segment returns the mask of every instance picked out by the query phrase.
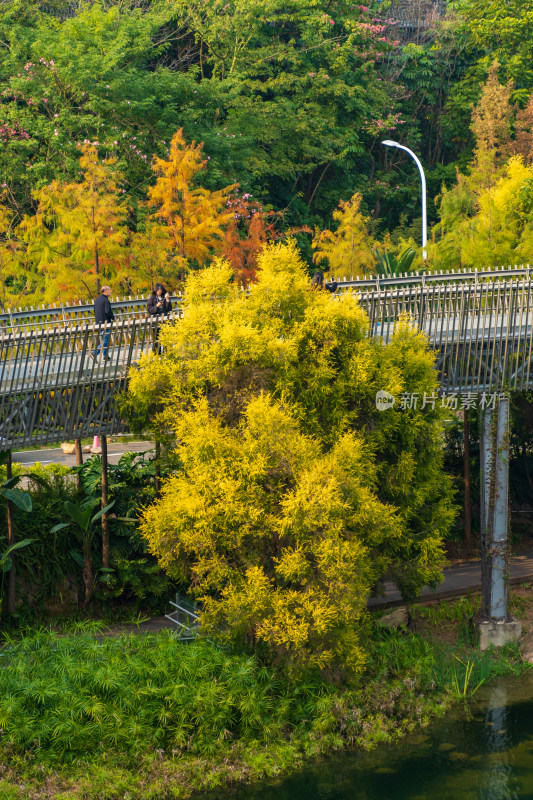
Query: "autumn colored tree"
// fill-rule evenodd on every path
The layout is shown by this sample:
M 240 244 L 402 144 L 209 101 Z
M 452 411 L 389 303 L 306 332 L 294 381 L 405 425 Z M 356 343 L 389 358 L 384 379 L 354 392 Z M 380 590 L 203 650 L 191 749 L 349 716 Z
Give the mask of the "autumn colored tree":
M 400 324 L 391 342 L 384 345 L 368 337 L 368 321 L 353 292 L 339 298 L 310 289 L 307 269 L 294 242 L 268 245 L 258 256 L 257 280 L 245 294 L 234 284 L 232 267 L 223 260 L 188 276 L 180 324 L 162 329 L 163 356 L 148 354 L 131 373 L 126 406 L 166 436 L 171 430 L 182 467 L 164 483 L 160 499 L 143 514 L 142 533 L 165 569 L 189 587 L 201 602 L 203 628 L 224 641 L 253 648 L 290 669 L 316 668 L 326 675 L 357 675 L 365 659 L 362 619 L 369 591 L 386 573 L 394 575 L 406 596 L 415 595 L 425 583 L 439 580 L 443 537 L 453 515 L 450 483 L 442 470 L 442 408 L 402 409 L 400 402 L 387 412 L 376 410 L 376 391 L 434 393 L 437 386 L 434 358 L 424 339 L 405 322 Z
M 259 254 L 269 240 L 279 238 L 272 217 L 268 217 L 258 202 L 254 201 L 249 193 L 239 194 L 237 189 L 228 199 L 228 206 L 233 212 L 226 226 L 223 250 L 223 254 L 234 269 L 237 280 L 245 285 L 255 281 L 257 260 Z
M 515 138 L 512 144 L 512 154 L 521 155 L 527 165 L 533 163 L 533 94 L 524 108 L 518 109 L 515 120 Z
M 165 228 L 148 217 L 138 231 L 130 234 L 130 265 L 120 283 L 128 293 L 139 293 L 152 290 L 156 282 L 162 282 L 169 287 L 173 286 L 176 279 L 176 274 L 167 256 L 168 237 Z
M 349 201 L 340 201 L 339 206 L 333 213 L 333 220 L 338 223 L 335 231 L 326 230 L 322 231 L 316 230 L 313 240 L 314 255 L 313 259 L 316 264 L 321 265 L 325 264 L 335 277 L 361 276 L 375 265 L 376 261 L 374 250 L 377 245 L 369 231 L 369 221 L 360 210 L 362 195 L 357 192 Z
M 230 186 L 218 191 L 211 191 L 198 185 L 198 175 L 205 169 L 208 160 L 202 156 L 203 144 L 186 143 L 182 128 L 172 138 L 168 160 L 154 157 L 152 164 L 153 170 L 157 177 L 155 185 L 149 189 L 149 205 L 156 209 L 152 217 L 159 222 L 161 235 L 166 236 L 166 248 L 167 258 L 175 273 L 184 276 L 189 267 L 202 266 L 213 255 L 223 250 L 224 228 L 234 215 L 228 206 L 229 194 L 234 187 Z
M 224 256 L 234 268 L 237 281 L 245 285 L 256 280 L 256 270 L 258 257 L 260 253 L 269 242 L 274 242 L 303 232 L 312 233 L 312 229 L 307 225 L 293 226 L 283 230 L 283 223 L 284 213 L 280 211 L 276 212 L 272 210 L 266 212 L 258 201 L 254 200 L 249 193 L 240 194 L 238 187 L 228 200 L 228 206 L 234 212 L 226 227 L 223 252 Z
M 474 162 L 471 170 L 472 182 L 473 187 L 475 181 L 487 188 L 492 185 L 501 167 L 511 152 L 511 129 L 513 114 L 513 109 L 511 101 L 512 85 L 511 80 L 505 85 L 501 84 L 498 78 L 498 63 L 494 62 L 491 67 L 478 104 L 473 108 L 471 128 L 475 138 Z
M 123 200 L 120 174 L 115 170 L 116 158 L 99 159 L 96 146 L 86 143 L 81 148 L 80 166 L 84 177 L 80 182 L 63 183 L 56 181 L 33 193 L 38 204 L 37 213 L 24 219 L 20 227 L 27 242 L 28 252 L 38 269 L 45 277 L 45 299 L 56 300 L 58 293 L 71 299 L 99 294 L 102 283 L 115 280 L 128 260 L 127 244 L 128 232 L 125 224 L 129 209 Z

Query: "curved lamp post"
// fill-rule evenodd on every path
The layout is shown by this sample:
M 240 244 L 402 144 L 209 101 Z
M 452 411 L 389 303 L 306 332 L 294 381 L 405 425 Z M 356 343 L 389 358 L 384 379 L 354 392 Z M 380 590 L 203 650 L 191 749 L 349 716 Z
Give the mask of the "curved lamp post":
M 381 143 L 386 146 L 396 147 L 397 148 L 405 151 L 413 158 L 419 170 L 421 179 L 422 191 L 422 238 L 423 258 L 426 259 L 427 255 L 426 249 L 427 239 L 427 218 L 426 195 L 426 184 L 425 175 L 420 161 L 413 151 L 406 147 L 398 143 L 391 140 L 385 140 Z

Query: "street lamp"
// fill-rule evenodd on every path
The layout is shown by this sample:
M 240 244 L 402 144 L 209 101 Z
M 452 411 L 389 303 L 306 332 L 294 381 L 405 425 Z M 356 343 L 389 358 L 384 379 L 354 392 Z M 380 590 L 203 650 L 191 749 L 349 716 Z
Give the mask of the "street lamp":
M 391 140 L 385 140 L 381 143 L 386 146 L 396 147 L 407 152 L 414 160 L 419 170 L 421 179 L 422 191 L 422 237 L 423 259 L 427 258 L 426 246 L 427 242 L 427 219 L 426 196 L 426 183 L 425 176 L 421 162 L 415 154 L 408 148 L 398 143 Z

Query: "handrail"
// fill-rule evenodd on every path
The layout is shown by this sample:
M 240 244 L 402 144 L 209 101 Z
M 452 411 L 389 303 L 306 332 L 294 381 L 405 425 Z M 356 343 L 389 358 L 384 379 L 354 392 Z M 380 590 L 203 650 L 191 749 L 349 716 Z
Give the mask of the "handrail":
M 478 270 L 474 269 L 431 272 L 410 272 L 391 277 L 375 276 L 343 278 L 330 278 L 337 282 L 339 290 L 350 288 L 378 291 L 385 288 L 418 285 L 424 286 L 455 283 L 474 283 L 483 282 L 488 279 L 501 280 L 517 280 L 522 277 L 529 281 L 532 277 L 533 268 L 527 264 Z M 20 307 L 0 313 L 0 326 L 3 322 L 7 326 L 19 326 L 25 318 L 42 319 L 48 317 L 60 316 L 64 319 L 68 316 L 78 317 L 93 314 L 93 300 L 70 304 L 54 304 L 37 307 Z M 117 298 L 111 300 L 114 312 L 118 317 L 131 316 L 146 311 L 147 295 Z M 176 305 L 183 303 L 183 295 L 179 293 L 171 296 L 171 301 Z

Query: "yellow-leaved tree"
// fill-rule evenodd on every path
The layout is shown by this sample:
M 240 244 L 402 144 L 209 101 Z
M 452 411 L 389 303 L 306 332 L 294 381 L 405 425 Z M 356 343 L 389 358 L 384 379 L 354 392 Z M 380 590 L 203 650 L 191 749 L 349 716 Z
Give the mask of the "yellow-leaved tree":
M 19 304 L 23 297 L 26 302 L 30 299 L 37 299 L 35 295 L 40 283 L 39 277 L 28 262 L 26 247 L 18 234 L 13 211 L 4 205 L 0 205 L 0 304 L 2 311 Z
M 82 181 L 66 183 L 55 181 L 32 194 L 38 203 L 36 214 L 23 220 L 19 228 L 27 243 L 28 254 L 45 278 L 45 300 L 67 299 L 71 300 L 98 294 L 102 284 L 114 282 L 130 260 L 127 247 L 128 231 L 125 223 L 128 215 L 128 205 L 124 202 L 120 174 L 115 170 L 116 158 L 100 159 L 95 146 L 85 143 L 81 148 L 80 166 L 83 174 Z
M 168 288 L 173 288 L 177 276 L 174 268 L 168 257 L 168 236 L 165 228 L 148 217 L 142 224 L 142 229 L 130 234 L 130 267 L 122 282 L 129 293 L 141 293 L 147 290 L 151 291 L 157 282 L 161 282 Z
M 331 272 L 333 277 L 342 277 L 361 276 L 373 268 L 376 263 L 376 258 L 374 253 L 377 243 L 370 234 L 369 229 L 370 220 L 363 215 L 360 209 L 362 198 L 361 193 L 357 193 L 348 201 L 340 201 L 339 206 L 333 213 L 333 220 L 338 223 L 335 231 L 326 230 L 322 231 L 316 230 L 313 240 L 314 255 L 313 260 L 317 265 L 326 266 Z
M 454 268 L 460 266 L 471 268 L 486 268 L 516 263 L 523 259 L 530 261 L 533 224 L 533 168 L 530 163 L 531 149 L 531 105 L 518 114 L 513 122 L 513 107 L 511 101 L 512 84 L 501 85 L 497 76 L 498 65 L 494 63 L 491 68 L 479 102 L 473 111 L 471 128 L 476 140 L 474 157 L 467 174 L 458 173 L 456 185 L 450 188 L 443 187 L 439 204 L 440 222 L 434 227 L 436 241 L 428 246 L 430 264 L 436 268 Z M 513 126 L 517 136 L 512 138 Z
M 270 245 L 258 256 L 257 281 L 245 295 L 232 282 L 233 268 L 222 259 L 187 278 L 181 322 L 161 329 L 162 354 L 149 354 L 130 374 L 129 390 L 121 405 L 140 426 L 149 425 L 166 436 L 172 430 L 180 468 L 165 481 L 158 501 L 144 510 L 140 531 L 166 571 L 188 587 L 201 603 L 203 630 L 217 640 L 249 648 L 292 671 L 312 668 L 327 677 L 354 678 L 364 669 L 364 616 L 370 590 L 387 574 L 394 576 L 406 596 L 415 596 L 422 586 L 439 579 L 443 558 L 442 539 L 453 518 L 451 485 L 442 468 L 442 409 L 429 403 L 423 411 L 400 404 L 401 392 L 433 395 L 437 387 L 434 359 L 423 337 L 402 321 L 388 345 L 368 337 L 368 321 L 353 292 L 337 297 L 310 289 L 306 266 L 294 243 Z M 399 399 L 387 412 L 376 409 L 376 392 L 386 390 Z
M 166 257 L 174 274 L 184 276 L 189 267 L 202 266 L 212 256 L 222 249 L 224 241 L 224 227 L 235 213 L 228 205 L 230 192 L 236 187 L 232 185 L 218 191 L 212 191 L 197 185 L 198 176 L 206 167 L 207 161 L 202 154 L 203 144 L 187 144 L 180 128 L 172 138 L 168 160 L 154 157 L 152 167 L 157 177 L 155 185 L 149 189 L 149 205 L 154 208 L 153 219 L 159 223 L 161 235 L 166 242 Z

